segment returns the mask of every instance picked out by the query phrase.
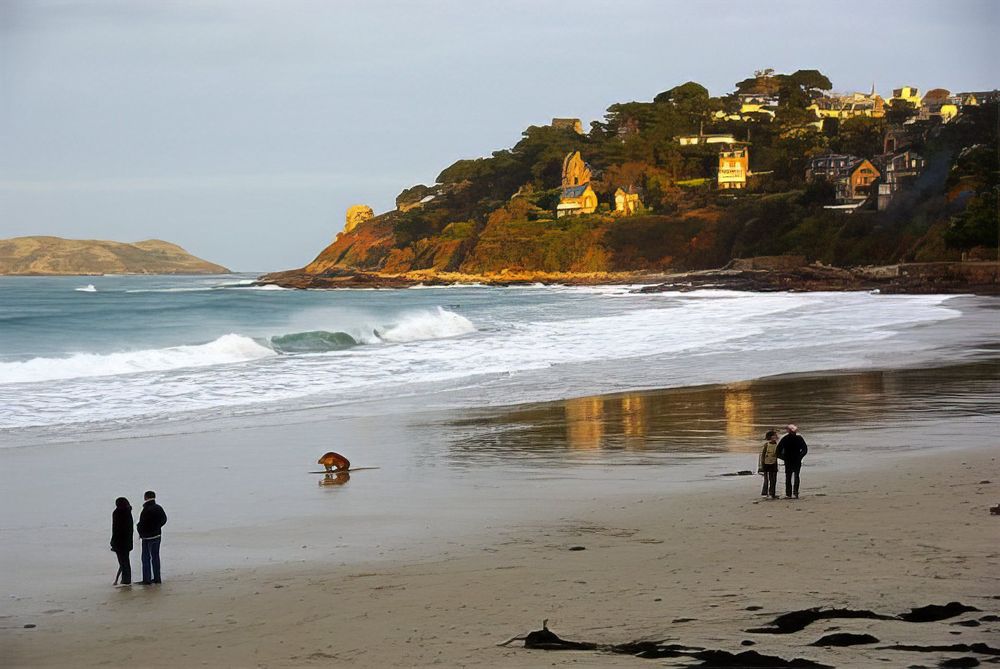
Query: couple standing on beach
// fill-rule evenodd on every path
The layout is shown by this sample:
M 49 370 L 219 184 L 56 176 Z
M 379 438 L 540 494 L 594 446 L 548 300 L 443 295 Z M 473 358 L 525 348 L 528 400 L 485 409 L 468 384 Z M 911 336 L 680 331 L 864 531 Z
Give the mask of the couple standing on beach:
M 799 498 L 800 471 L 802 460 L 808 452 L 808 447 L 804 439 L 798 432 L 797 426 L 789 423 L 786 427 L 786 434 L 778 442 L 776 430 L 769 430 L 765 436 L 765 442 L 760 454 L 758 472 L 762 474 L 764 478 L 761 495 L 777 499 L 776 486 L 778 467 L 778 459 L 783 460 L 785 467 L 785 498 Z
M 156 501 L 156 492 L 147 490 L 144 495 L 144 503 L 136 528 L 142 543 L 141 557 L 142 563 L 142 580 L 138 583 L 142 585 L 161 584 L 159 551 L 161 539 L 161 528 L 168 521 L 163 509 Z M 126 498 L 118 497 L 112 519 L 111 550 L 117 554 L 122 585 L 131 585 L 131 567 L 129 554 L 133 548 L 133 524 L 132 507 Z

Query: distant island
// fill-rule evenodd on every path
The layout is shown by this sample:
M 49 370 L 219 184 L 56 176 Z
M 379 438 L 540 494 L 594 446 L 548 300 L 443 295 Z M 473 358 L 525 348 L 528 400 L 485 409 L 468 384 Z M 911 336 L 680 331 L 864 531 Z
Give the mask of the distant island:
M 887 100 L 875 91 L 834 95 L 830 79 L 815 69 L 783 74 L 764 69 L 737 84 L 733 93 L 715 98 L 699 83 L 687 82 L 656 95 L 652 101 L 613 104 L 587 132 L 578 118 L 556 118 L 548 125 L 527 127 L 517 145 L 483 158 L 459 160 L 442 171 L 434 184 L 409 186 L 396 197 L 396 209 L 376 216 L 366 204 L 348 208 L 344 231 L 305 268 L 261 276 L 261 281 L 299 288 L 360 285 L 390 286 L 461 281 L 500 283 L 535 281 L 568 283 L 625 280 L 633 273 L 677 273 L 727 267 L 733 260 L 792 255 L 809 265 L 849 267 L 981 261 L 994 267 L 976 270 L 977 279 L 996 284 L 998 161 L 997 140 L 999 91 L 953 93 L 939 87 L 922 94 L 913 86 L 901 86 Z M 961 289 L 961 277 L 951 287 Z
M 75 240 L 46 236 L 29 236 L 0 240 L 0 275 L 91 275 L 114 274 L 221 274 L 231 272 L 227 268 L 195 257 L 179 246 L 160 240 L 149 240 L 132 243 L 96 240 Z

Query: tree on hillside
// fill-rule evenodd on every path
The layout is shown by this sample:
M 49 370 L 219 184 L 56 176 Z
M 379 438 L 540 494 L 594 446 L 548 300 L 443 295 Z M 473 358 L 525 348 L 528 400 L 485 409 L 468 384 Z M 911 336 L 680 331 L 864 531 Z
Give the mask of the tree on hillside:
M 690 81 L 658 94 L 652 101 L 657 104 L 671 104 L 681 113 L 692 115 L 705 115 L 710 109 L 709 103 L 710 99 L 708 90 L 696 82 Z
M 830 150 L 834 152 L 862 157 L 871 157 L 882 153 L 883 143 L 884 122 L 880 119 L 859 116 L 844 120 L 839 123 L 836 135 L 830 139 Z
M 755 71 L 754 76 L 737 83 L 735 87 L 738 94 L 777 95 L 779 91 L 780 85 L 774 74 L 774 70 L 771 68 L 764 69 Z
M 891 99 L 886 107 L 885 112 L 885 117 L 886 121 L 894 125 L 901 125 L 907 120 L 917 114 L 917 110 L 914 104 L 906 100 L 898 99 Z

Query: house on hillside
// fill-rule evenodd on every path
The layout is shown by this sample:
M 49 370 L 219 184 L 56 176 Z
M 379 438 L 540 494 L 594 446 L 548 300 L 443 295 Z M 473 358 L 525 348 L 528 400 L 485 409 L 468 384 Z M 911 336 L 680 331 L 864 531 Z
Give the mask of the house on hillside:
M 867 198 L 872 193 L 872 186 L 878 179 L 881 175 L 880 171 L 867 159 L 862 159 L 853 165 L 848 174 L 846 195 L 846 199 L 854 200 Z
M 922 101 L 918 88 L 911 86 L 905 86 L 893 90 L 893 95 L 889 102 L 900 100 L 910 103 L 915 108 L 919 108 Z
M 642 204 L 640 198 L 639 192 L 634 186 L 630 185 L 627 189 L 619 188 L 614 192 L 614 214 L 621 216 L 629 216 L 637 213 Z
M 880 212 L 887 209 L 895 197 L 901 192 L 911 188 L 923 171 L 926 165 L 925 159 L 915 152 L 907 150 L 885 158 L 881 179 L 878 185 L 878 200 L 877 207 Z
M 820 119 L 834 119 L 843 120 L 860 116 L 872 118 L 883 118 L 885 114 L 885 100 L 876 93 L 873 85 L 871 94 L 855 93 L 845 96 L 826 96 L 815 99 L 808 109 L 812 110 Z
M 558 217 L 593 213 L 597 207 L 597 196 L 590 184 L 592 176 L 592 171 L 590 167 L 582 158 L 581 153 L 577 151 L 566 155 L 563 162 L 561 186 L 562 190 L 556 212 Z
M 697 134 L 677 136 L 678 143 L 682 146 L 714 144 L 732 144 L 737 141 L 732 133 L 706 134 L 700 132 Z
M 717 177 L 718 189 L 746 189 L 747 178 L 749 171 L 749 148 L 745 146 L 731 146 L 728 150 L 719 151 L 719 165 Z
M 837 199 L 840 203 L 867 199 L 872 189 L 872 185 L 881 177 L 881 172 L 867 159 L 841 154 L 827 154 L 812 158 L 807 168 L 805 176 L 808 182 L 823 180 L 835 186 Z

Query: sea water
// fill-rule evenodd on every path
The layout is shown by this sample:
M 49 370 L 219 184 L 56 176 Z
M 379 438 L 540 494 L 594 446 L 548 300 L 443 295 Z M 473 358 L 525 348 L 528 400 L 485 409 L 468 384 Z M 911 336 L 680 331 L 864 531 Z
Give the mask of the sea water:
M 171 425 L 204 417 L 260 415 L 310 407 L 340 407 L 382 401 L 413 408 L 505 405 L 634 390 L 729 382 L 790 373 L 949 364 L 977 353 L 992 356 L 997 339 L 994 298 L 833 293 L 752 293 L 711 290 L 642 294 L 633 286 L 579 287 L 551 286 L 496 287 L 460 286 L 391 290 L 293 290 L 254 285 L 250 275 L 198 276 L 0 277 L 0 428 L 14 445 L 100 430 Z

